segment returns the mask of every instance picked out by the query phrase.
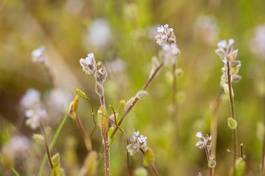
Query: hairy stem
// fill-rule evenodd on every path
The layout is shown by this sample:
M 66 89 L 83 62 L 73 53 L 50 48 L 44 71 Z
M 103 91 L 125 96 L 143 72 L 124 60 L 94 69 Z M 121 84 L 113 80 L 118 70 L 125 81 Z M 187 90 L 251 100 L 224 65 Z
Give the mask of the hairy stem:
M 228 60 L 226 65 L 227 67 L 227 71 L 228 83 L 229 95 L 231 111 L 231 117 L 236 120 L 234 108 L 234 101 L 233 92 L 231 76 L 230 69 L 230 63 Z M 238 143 L 238 137 L 237 128 L 233 130 L 233 147 L 235 155 L 234 153 L 233 158 L 233 174 L 235 171 L 235 163 L 238 153 L 237 149 Z
M 118 123 L 118 126 L 116 126 L 111 135 L 111 138 L 113 138 L 118 130 L 120 126 L 129 112 L 131 111 L 138 101 L 140 99 L 136 98 L 135 99 L 132 103 L 130 107 L 123 113 Z M 149 77 L 145 83 L 142 89 L 142 90 L 146 90 L 149 86 L 152 81 L 158 73 L 161 68 L 162 68 L 164 64 L 163 63 L 159 63 L 161 64 L 157 66 L 159 67 L 156 67 L 156 68 Z
M 110 148 L 108 136 L 109 125 L 108 124 L 108 118 L 106 113 L 105 96 L 103 95 L 104 96 L 99 96 L 100 101 L 100 105 L 102 109 L 103 107 L 103 115 L 100 120 L 101 120 L 101 133 L 103 145 L 104 155 L 104 176 L 110 176 Z

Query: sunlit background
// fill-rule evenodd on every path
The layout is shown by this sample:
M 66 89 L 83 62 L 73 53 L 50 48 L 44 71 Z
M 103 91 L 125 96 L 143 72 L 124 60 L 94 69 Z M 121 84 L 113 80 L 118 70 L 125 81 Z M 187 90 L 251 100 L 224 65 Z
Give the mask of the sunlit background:
M 242 65 L 239 74 L 243 77 L 239 83 L 233 84 L 235 97 L 235 111 L 238 122 L 239 138 L 246 156 L 246 164 L 245 175 L 252 176 L 261 174 L 262 151 L 264 138 L 265 100 L 265 0 L 196 0 L 192 1 L 182 0 L 65 0 L 0 0 L 0 157 L 0 176 L 10 176 L 14 167 L 21 176 L 37 174 L 45 151 L 44 147 L 32 139 L 32 135 L 40 132 L 39 129 L 33 130 L 26 123 L 27 119 L 21 108 L 21 99 L 27 91 L 35 89 L 48 112 L 50 131 L 48 135 L 52 136 L 61 121 L 68 106 L 75 93 L 74 89 L 79 88 L 85 91 L 89 97 L 90 104 L 85 99 L 80 99 L 79 114 L 89 134 L 94 126 L 90 103 L 96 111 L 100 103 L 94 90 L 94 79 L 83 72 L 79 62 L 80 58 L 84 58 L 88 52 L 94 52 L 96 60 L 102 61 L 106 66 L 109 74 L 105 84 L 106 104 L 118 109 L 120 100 L 128 100 L 142 87 L 150 72 L 152 56 L 157 55 L 159 48 L 155 42 L 154 35 L 157 25 L 167 24 L 174 29 L 177 43 L 181 53 L 178 59 L 177 67 L 182 73 L 177 79 L 177 100 L 176 117 L 172 121 L 172 67 L 163 67 L 148 89 L 148 96 L 138 103 L 126 118 L 122 126 L 128 136 L 137 130 L 147 137 L 148 145 L 155 153 L 155 164 L 161 176 L 208 175 L 208 166 L 204 152 L 195 146 L 197 139 L 194 134 L 199 131 L 209 135 L 211 127 L 211 119 L 218 118 L 218 135 L 216 149 L 216 175 L 228 175 L 231 171 L 233 154 L 226 149 L 232 150 L 232 133 L 227 124 L 227 119 L 230 115 L 229 98 L 222 95 L 217 113 L 213 113 L 211 108 L 219 93 L 222 61 L 215 53 L 218 40 L 233 38 L 239 51 L 238 57 Z M 51 152 L 60 154 L 62 166 L 66 175 L 74 176 L 79 174 L 88 153 L 78 129 L 72 121 L 68 120 L 55 147 Z M 126 142 L 119 131 L 111 146 L 111 171 L 113 176 L 135 175 L 146 174 L 153 175 L 152 170 L 142 164 L 142 155 L 138 154 L 130 158 L 130 167 L 128 172 Z M 96 175 L 103 175 L 103 161 L 100 131 L 98 127 L 92 137 L 93 148 L 98 154 L 98 170 Z M 44 46 L 48 62 L 46 66 L 32 62 L 32 50 Z M 45 176 L 49 171 L 49 164 L 45 163 Z

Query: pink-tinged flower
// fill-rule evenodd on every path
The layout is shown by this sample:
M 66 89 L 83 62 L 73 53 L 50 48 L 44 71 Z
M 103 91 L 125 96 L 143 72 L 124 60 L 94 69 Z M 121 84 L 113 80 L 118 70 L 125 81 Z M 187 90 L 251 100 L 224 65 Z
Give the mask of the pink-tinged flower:
M 96 61 L 93 53 L 89 53 L 88 52 L 87 57 L 83 58 L 80 59 L 80 64 L 84 72 L 88 74 L 89 75 L 94 74 L 96 70 Z

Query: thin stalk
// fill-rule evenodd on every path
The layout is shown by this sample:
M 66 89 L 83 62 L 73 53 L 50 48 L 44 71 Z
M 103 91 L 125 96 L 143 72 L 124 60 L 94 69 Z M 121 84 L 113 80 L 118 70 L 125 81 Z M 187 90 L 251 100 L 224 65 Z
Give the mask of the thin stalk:
M 118 126 L 116 126 L 111 135 L 111 139 L 113 138 L 118 130 L 118 129 L 121 125 L 127 115 L 133 108 L 135 106 L 139 99 L 137 98 L 135 98 L 135 99 L 132 103 L 130 107 L 123 113 L 118 123 Z M 142 89 L 142 90 L 146 90 L 149 86 L 152 81 L 158 73 L 161 68 L 162 68 L 164 64 L 163 63 L 159 63 L 161 64 L 157 66 L 159 67 L 156 67 L 156 68 L 149 77 L 145 83 Z
M 55 86 L 54 76 L 53 75 L 50 68 L 47 64 L 48 63 L 44 63 L 43 65 L 45 70 L 47 74 L 49 79 L 53 86 Z
M 49 149 L 52 150 L 56 143 L 58 139 L 65 124 L 68 118 L 68 115 L 65 115 L 63 119 L 56 130 L 56 131 L 49 146 Z M 45 164 L 47 160 L 47 154 L 45 154 L 40 165 L 40 166 L 37 176 L 43 176 L 43 172 Z
M 220 89 L 218 94 L 214 101 L 212 106 L 211 109 L 212 118 L 211 123 L 211 132 L 212 142 L 211 149 L 211 153 L 216 161 L 216 147 L 217 143 L 218 127 L 218 119 L 217 114 L 221 100 L 221 96 L 223 92 L 222 89 Z M 210 170 L 210 171 L 212 175 L 215 175 L 215 167 Z
M 228 60 L 226 65 L 227 67 L 227 71 L 228 83 L 229 95 L 231 111 L 231 117 L 236 120 L 234 108 L 234 101 L 232 85 L 230 70 L 230 63 Z M 235 162 L 237 157 L 238 151 L 237 152 L 238 141 L 238 137 L 237 128 L 233 130 L 233 146 L 235 155 L 233 155 L 233 174 L 235 171 Z
M 110 148 L 108 136 L 108 118 L 107 121 L 107 126 L 106 123 L 105 125 L 106 121 L 105 117 L 106 115 L 104 111 L 104 114 L 101 120 L 101 134 L 103 141 L 104 164 L 104 175 L 106 176 L 110 176 Z M 99 97 L 100 101 L 100 105 L 104 110 L 105 111 L 106 109 L 105 101 L 105 97 L 104 95 Z
M 50 166 L 51 170 L 53 167 L 53 162 L 52 164 L 51 154 L 50 150 L 48 146 L 48 141 L 46 133 L 42 124 L 40 124 L 40 126 L 42 133 L 44 137 L 44 145 L 46 152 L 46 153 L 48 157 L 48 159 Z
M 210 159 L 210 154 L 207 148 L 208 147 L 203 148 L 205 149 L 205 152 L 207 160 L 207 166 Z M 209 176 L 213 176 L 214 170 L 214 169 L 208 166 L 209 168 Z
M 85 143 L 86 149 L 87 147 L 88 152 L 92 150 L 92 145 L 90 137 L 86 131 L 84 126 L 81 120 L 77 114 L 76 119 L 76 124 L 79 129 L 83 139 Z
M 173 82 L 172 83 L 172 104 L 173 108 L 172 115 L 172 119 L 176 121 L 176 125 L 178 125 L 177 120 L 177 104 L 176 100 L 177 88 L 177 79 L 175 71 L 176 73 L 176 63 L 174 63 L 172 69 Z

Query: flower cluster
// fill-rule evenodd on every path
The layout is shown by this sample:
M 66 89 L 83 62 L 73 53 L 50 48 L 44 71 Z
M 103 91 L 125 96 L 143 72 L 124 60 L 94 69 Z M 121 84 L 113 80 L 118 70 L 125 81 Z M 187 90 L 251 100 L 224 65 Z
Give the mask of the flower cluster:
M 31 144 L 29 139 L 28 138 L 24 136 L 19 135 L 11 138 L 9 142 L 3 146 L 2 150 L 2 154 L 7 157 L 13 160 L 15 160 L 18 156 L 18 158 L 22 157 L 26 157 L 29 152 L 30 152 L 30 148 Z
M 220 84 L 223 88 L 225 92 L 228 92 L 228 68 L 232 84 L 234 82 L 238 82 L 241 78 L 241 77 L 238 73 L 241 66 L 241 64 L 240 60 L 237 60 L 238 50 L 236 49 L 234 49 L 234 43 L 235 43 L 233 39 L 228 39 L 230 40 L 223 40 L 218 43 L 218 48 L 216 49 L 216 53 L 221 59 L 224 65 L 222 68 L 222 74 Z
M 209 45 L 213 44 L 218 36 L 219 32 L 218 25 L 214 17 L 205 15 L 204 15 L 197 17 L 194 27 L 194 31 L 195 37 L 196 37 L 200 40 L 206 44 L 210 44 Z
M 180 53 L 180 51 L 176 43 L 176 38 L 174 32 L 172 28 L 170 28 L 168 24 L 167 24 L 157 27 L 157 32 L 155 36 L 156 42 L 161 48 L 161 55 L 165 64 L 172 64 L 176 63 L 176 59 L 177 57 Z
M 40 94 L 37 90 L 33 89 L 29 89 L 22 98 L 20 102 L 20 104 L 24 112 L 24 115 L 27 117 L 26 124 L 34 130 L 38 128 L 42 122 L 47 120 L 48 116 L 47 112 L 42 103 L 40 99 Z
M 95 58 L 93 53 L 89 53 L 86 58 L 81 58 L 80 60 L 80 64 L 84 72 L 88 74 L 89 75 L 93 75 L 96 81 L 96 85 L 95 90 L 98 96 L 103 96 L 104 94 L 104 90 L 103 85 L 106 80 L 108 73 L 107 75 L 107 71 L 104 65 L 103 66 L 101 62 L 96 62 Z
M 200 149 L 205 149 L 210 150 L 211 146 L 211 136 L 204 136 L 202 132 L 198 132 L 197 131 L 196 136 L 199 140 L 196 144 L 195 146 L 199 148 Z
M 132 136 L 129 139 L 129 144 L 127 145 L 127 149 L 130 155 L 133 155 L 140 151 L 146 152 L 148 150 L 147 141 L 147 137 L 144 136 L 139 133 L 139 131 L 135 131 L 137 132 L 134 132 Z
M 32 61 L 36 63 L 40 63 L 42 64 L 46 63 L 47 59 L 46 55 L 45 54 L 45 49 L 46 51 L 45 47 L 42 46 L 32 51 L 31 56 L 32 54 Z

